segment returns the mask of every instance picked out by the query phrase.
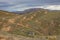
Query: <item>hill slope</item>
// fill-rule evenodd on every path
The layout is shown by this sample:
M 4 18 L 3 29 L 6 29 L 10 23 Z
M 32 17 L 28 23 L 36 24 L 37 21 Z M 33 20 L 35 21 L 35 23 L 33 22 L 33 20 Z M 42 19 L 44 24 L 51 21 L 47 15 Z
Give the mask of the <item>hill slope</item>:
M 46 36 L 60 35 L 60 12 L 59 11 L 55 11 L 41 10 L 35 10 L 37 11 L 28 12 L 30 13 L 21 14 L 17 14 L 9 12 L 4 11 L 0 11 L 0 31 L 4 31 L 9 33 L 12 34 L 20 35 L 24 36 L 33 37 Z

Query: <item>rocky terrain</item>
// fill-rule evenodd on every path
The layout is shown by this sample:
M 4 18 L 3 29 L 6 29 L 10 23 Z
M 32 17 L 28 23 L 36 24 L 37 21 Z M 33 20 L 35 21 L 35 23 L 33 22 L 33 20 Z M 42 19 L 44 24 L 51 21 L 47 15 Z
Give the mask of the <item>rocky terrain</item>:
M 18 14 L 11 12 L 4 11 L 0 10 L 0 40 L 59 40 L 60 36 L 59 37 L 60 33 L 60 12 L 58 11 L 53 11 L 42 9 L 36 9 L 35 11 L 35 9 L 29 12 L 25 12 L 24 14 Z

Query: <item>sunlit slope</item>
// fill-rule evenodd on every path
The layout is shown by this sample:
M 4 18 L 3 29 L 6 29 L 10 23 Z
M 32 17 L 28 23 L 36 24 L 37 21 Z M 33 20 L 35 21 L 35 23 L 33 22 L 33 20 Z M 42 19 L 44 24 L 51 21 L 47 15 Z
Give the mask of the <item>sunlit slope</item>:
M 17 14 L 9 12 L 4 11 L 0 11 L 0 31 L 4 31 L 9 33 L 12 34 L 20 35 L 25 36 L 31 37 L 44 36 L 49 36 L 56 35 L 60 35 L 60 12 L 58 11 L 59 12 L 55 11 L 41 10 L 35 10 L 37 11 L 28 12 L 24 14 Z

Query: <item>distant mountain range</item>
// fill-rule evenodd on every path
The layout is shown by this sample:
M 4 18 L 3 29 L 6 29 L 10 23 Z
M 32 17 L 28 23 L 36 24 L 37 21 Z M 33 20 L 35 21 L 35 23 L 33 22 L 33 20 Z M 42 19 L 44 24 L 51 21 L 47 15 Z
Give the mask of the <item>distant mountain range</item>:
M 32 9 L 27 9 L 23 11 L 14 11 L 14 13 L 21 14 L 33 12 L 38 11 L 44 10 L 56 12 L 56 11 L 59 12 L 60 10 L 52 10 L 40 8 L 30 8 Z
M 20 13 L 27 13 L 36 11 L 41 10 L 45 10 L 47 9 L 37 8 L 30 8 L 32 9 L 27 9 L 23 11 L 14 11 L 14 12 L 19 14 Z

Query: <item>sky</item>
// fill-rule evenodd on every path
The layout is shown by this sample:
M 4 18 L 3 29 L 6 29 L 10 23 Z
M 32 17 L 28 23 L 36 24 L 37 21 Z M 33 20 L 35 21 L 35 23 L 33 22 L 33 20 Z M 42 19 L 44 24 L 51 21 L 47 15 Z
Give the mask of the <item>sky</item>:
M 34 8 L 42 8 L 52 10 L 60 10 L 60 0 L 0 0 L 0 10 L 11 11 L 9 12 L 16 11 L 23 11 L 27 9 Z

